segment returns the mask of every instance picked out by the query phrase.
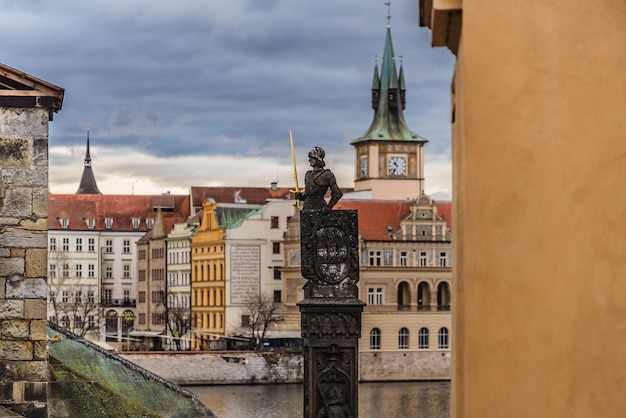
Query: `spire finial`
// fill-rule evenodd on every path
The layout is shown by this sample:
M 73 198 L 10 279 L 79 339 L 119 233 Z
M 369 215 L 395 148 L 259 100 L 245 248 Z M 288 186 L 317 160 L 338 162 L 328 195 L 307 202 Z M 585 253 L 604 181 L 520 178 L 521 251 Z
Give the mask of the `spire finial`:
M 385 2 L 384 5 L 387 6 L 388 11 L 387 16 L 387 28 L 390 28 L 390 21 L 391 17 L 390 12 L 390 2 Z
M 376 53 L 375 55 L 375 65 L 379 64 L 378 63 L 378 57 Z

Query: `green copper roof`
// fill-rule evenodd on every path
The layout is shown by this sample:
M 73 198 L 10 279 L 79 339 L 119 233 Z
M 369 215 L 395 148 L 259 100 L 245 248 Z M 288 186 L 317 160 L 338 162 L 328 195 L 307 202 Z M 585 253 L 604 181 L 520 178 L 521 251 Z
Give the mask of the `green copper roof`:
M 245 218 L 255 215 L 263 212 L 263 206 L 255 205 L 242 205 L 240 207 L 236 207 L 233 205 L 218 205 L 216 212 L 217 221 L 221 229 L 235 229 L 241 226 Z
M 50 372 L 49 391 L 49 416 L 58 417 L 122 418 L 127 417 L 168 417 L 175 418 L 210 417 L 215 418 L 214 414 L 191 393 L 114 354 L 108 352 L 95 345 L 61 329 L 53 324 L 49 324 L 48 335 L 51 339 L 48 345 L 48 356 Z
M 402 66 L 401 65 L 399 77 L 396 67 L 391 35 L 391 31 L 388 26 L 383 57 L 380 72 L 380 78 L 378 74 L 378 65 L 375 66 L 372 87 L 372 105 L 375 111 L 373 120 L 370 127 L 362 136 L 355 140 L 352 144 L 372 140 L 397 140 L 427 142 L 427 140 L 421 137 L 409 129 L 404 118 L 403 111 L 405 104 L 404 96 L 405 92 L 405 84 Z

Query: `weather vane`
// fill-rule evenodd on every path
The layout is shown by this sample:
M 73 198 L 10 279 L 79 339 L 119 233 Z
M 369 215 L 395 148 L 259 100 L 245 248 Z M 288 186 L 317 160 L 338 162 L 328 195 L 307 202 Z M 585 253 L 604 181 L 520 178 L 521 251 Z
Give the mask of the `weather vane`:
M 387 19 L 387 28 L 390 28 L 390 4 L 392 3 L 388 2 L 385 2 L 384 5 L 387 6 L 388 10 Z

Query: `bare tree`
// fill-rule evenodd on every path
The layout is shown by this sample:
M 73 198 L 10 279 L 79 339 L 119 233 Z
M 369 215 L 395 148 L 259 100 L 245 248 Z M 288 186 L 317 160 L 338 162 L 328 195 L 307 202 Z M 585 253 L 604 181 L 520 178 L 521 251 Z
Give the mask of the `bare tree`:
M 283 319 L 281 315 L 282 311 L 282 305 L 276 302 L 270 297 L 266 295 L 258 295 L 250 298 L 246 306 L 244 315 L 246 315 L 249 319 L 242 327 L 247 334 L 255 341 L 255 348 L 258 352 L 261 350 L 267 331 L 275 324 L 282 322 Z
M 48 283 L 49 289 L 48 314 L 50 321 L 59 325 L 79 336 L 84 337 L 90 332 L 97 336 L 100 327 L 102 313 L 98 299 L 98 293 L 97 284 L 87 284 L 89 279 L 84 279 L 76 269 L 71 258 L 67 253 L 60 251 L 50 251 L 49 256 L 49 262 Z
M 174 337 L 174 341 L 177 350 L 181 350 L 181 338 L 185 336 L 191 329 L 191 313 L 189 308 L 177 307 L 170 307 L 168 306 L 166 311 L 167 323 L 168 328 L 172 337 Z

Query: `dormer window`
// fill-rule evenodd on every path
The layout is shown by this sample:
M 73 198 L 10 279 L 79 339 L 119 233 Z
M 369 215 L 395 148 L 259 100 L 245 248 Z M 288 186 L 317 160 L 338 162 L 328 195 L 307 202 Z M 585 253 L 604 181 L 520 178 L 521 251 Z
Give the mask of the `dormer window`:
M 138 229 L 140 224 L 140 218 L 132 218 L 132 225 L 133 229 Z
M 112 227 L 113 222 L 113 218 L 105 218 L 104 223 L 105 221 L 105 228 L 107 229 L 111 229 Z
M 93 230 L 95 227 L 95 219 L 91 218 L 87 218 L 89 219 L 85 219 L 88 229 Z
M 154 219 L 146 219 L 146 224 L 148 229 L 152 229 L 154 223 Z
M 69 225 L 69 219 L 65 218 L 59 218 L 59 222 L 62 228 L 64 229 L 68 229 Z

